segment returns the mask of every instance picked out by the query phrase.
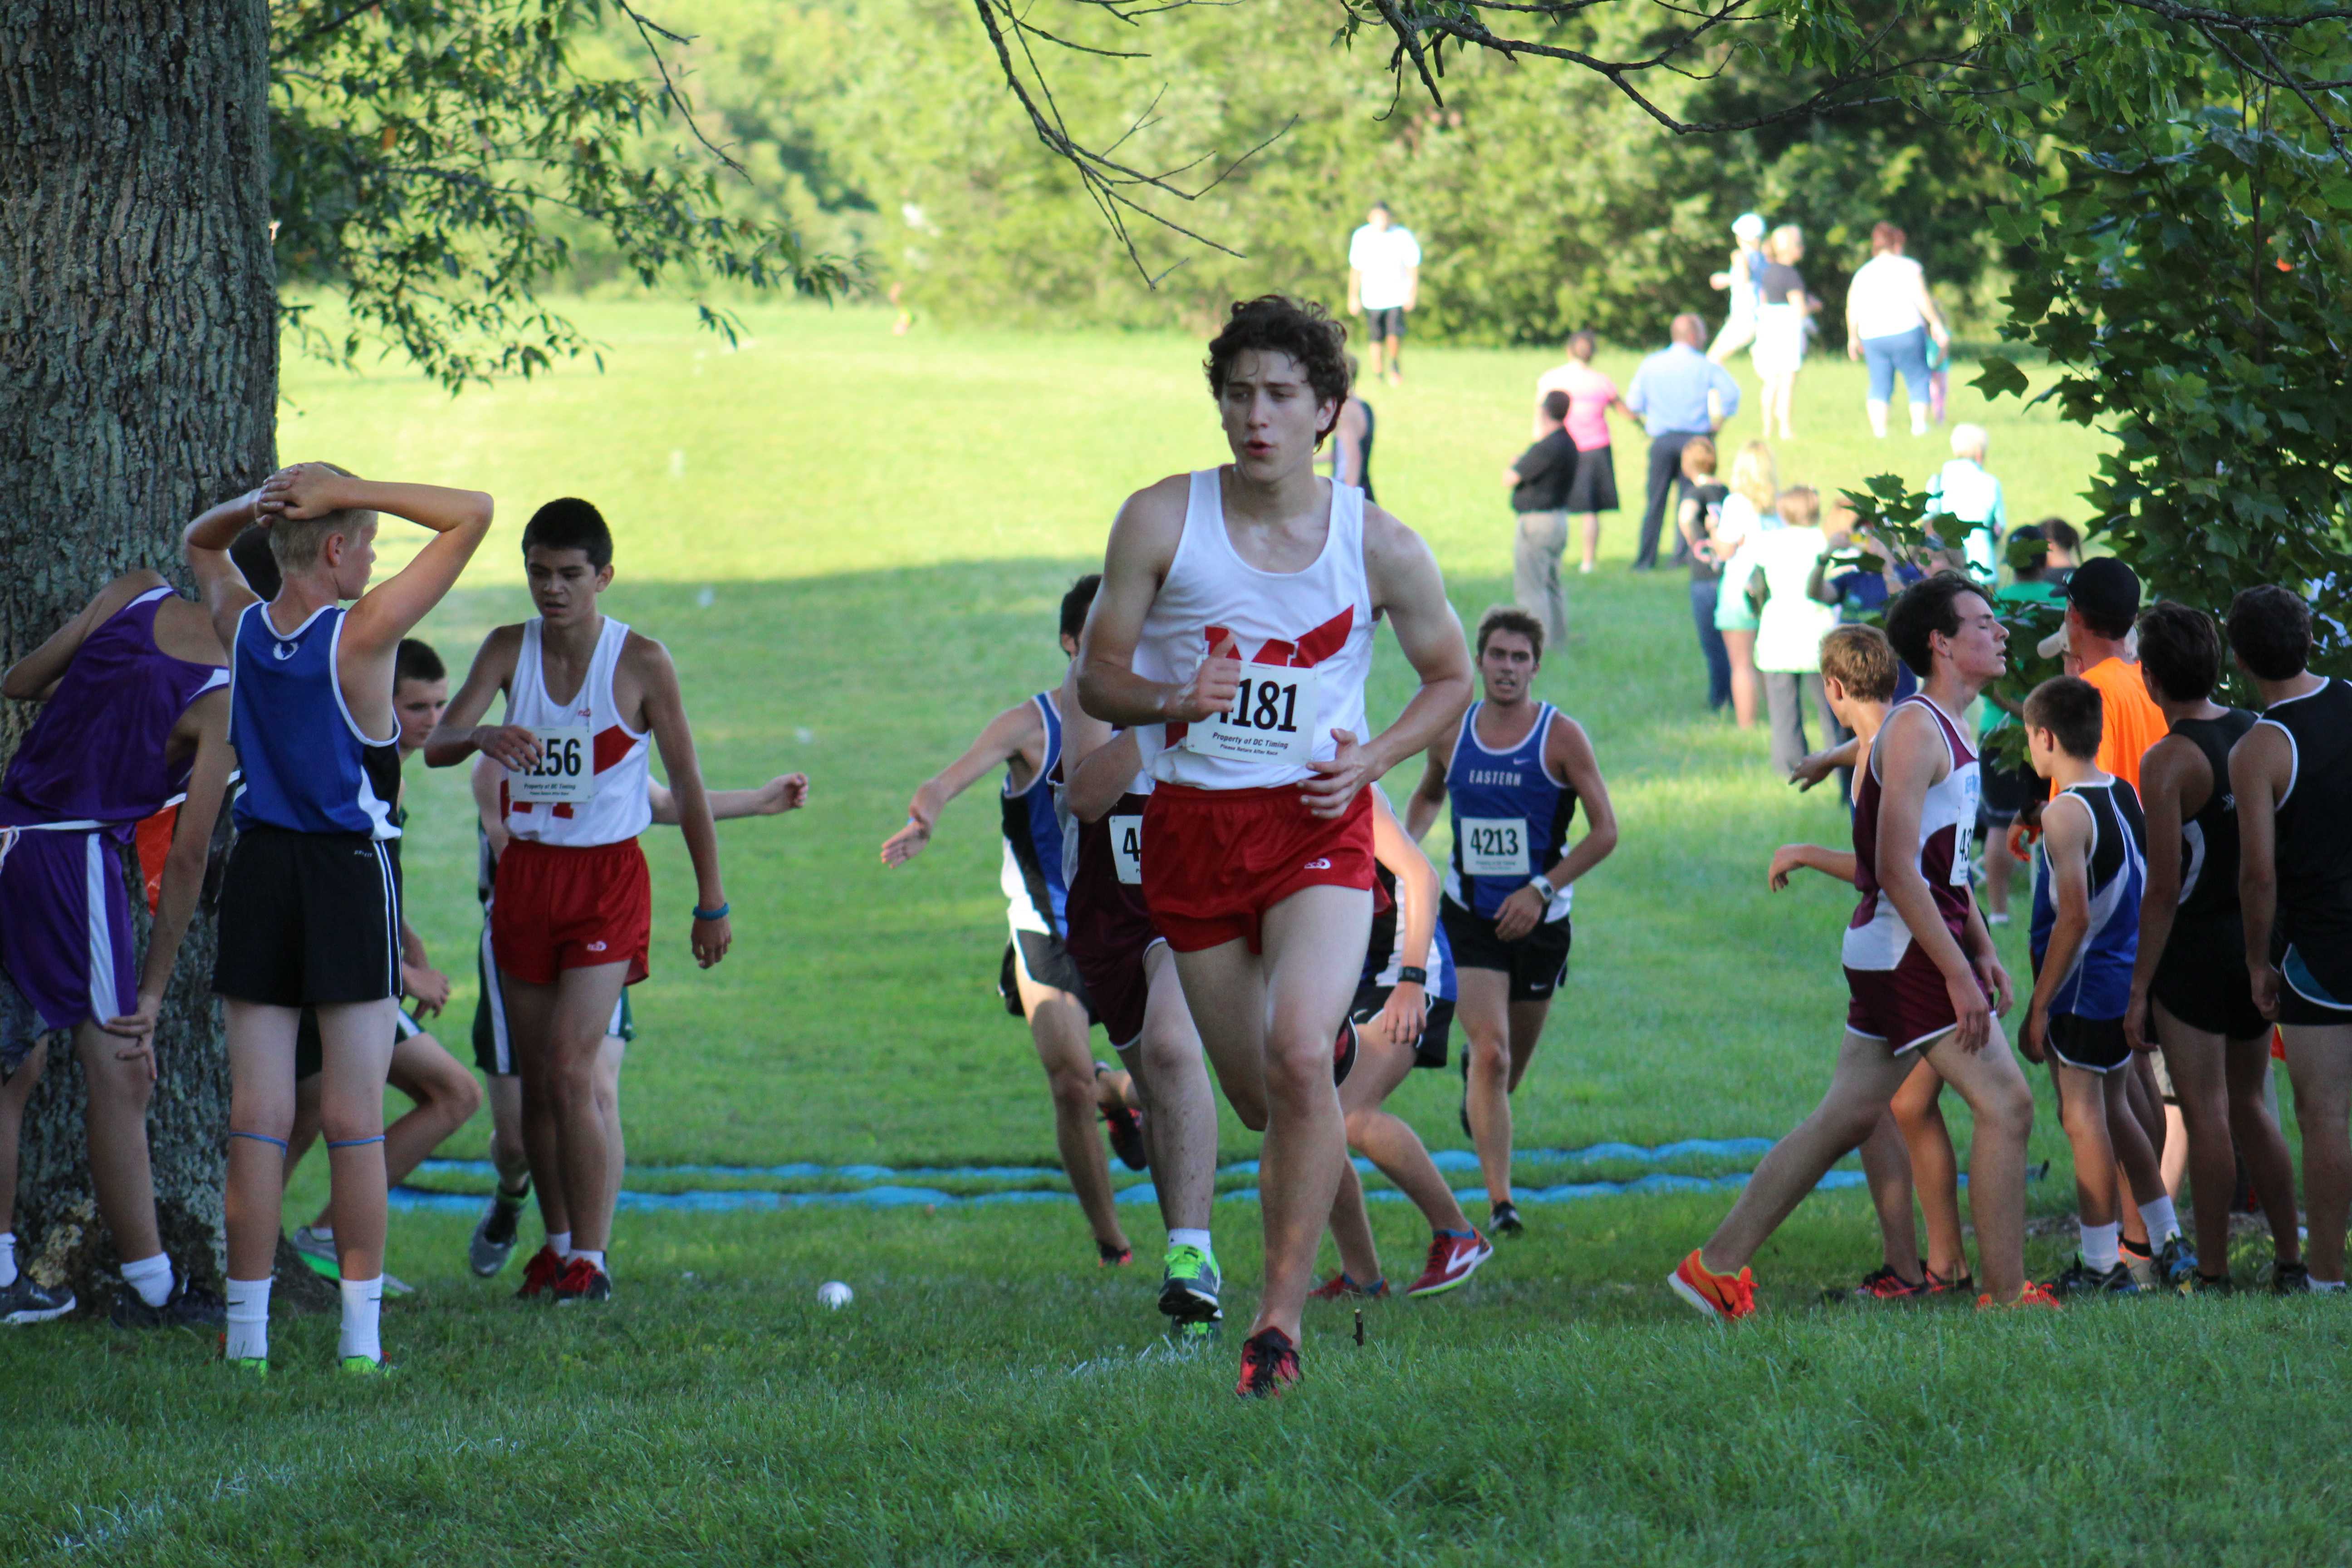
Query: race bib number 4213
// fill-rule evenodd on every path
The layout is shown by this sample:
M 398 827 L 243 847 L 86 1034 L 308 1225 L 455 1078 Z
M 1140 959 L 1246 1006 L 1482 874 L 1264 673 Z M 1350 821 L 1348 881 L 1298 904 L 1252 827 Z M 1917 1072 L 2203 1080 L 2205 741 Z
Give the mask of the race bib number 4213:
M 527 772 L 509 772 L 508 785 L 511 798 L 521 801 L 579 804 L 594 798 L 592 733 L 586 725 L 534 728 L 541 750 L 538 766 Z
M 1526 824 L 1523 818 L 1484 818 L 1464 817 L 1459 820 L 1457 842 L 1460 849 L 1462 870 L 1472 877 L 1502 878 L 1524 878 L 1531 874 Z
M 1312 758 L 1319 705 L 1318 669 L 1244 663 L 1234 700 L 1224 712 L 1189 726 L 1183 744 L 1202 754 L 1240 762 L 1304 764 Z

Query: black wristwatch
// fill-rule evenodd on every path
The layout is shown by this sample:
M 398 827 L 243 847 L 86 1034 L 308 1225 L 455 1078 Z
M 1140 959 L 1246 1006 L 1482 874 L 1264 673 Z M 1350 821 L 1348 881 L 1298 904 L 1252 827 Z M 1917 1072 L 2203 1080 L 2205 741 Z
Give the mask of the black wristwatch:
M 1402 965 L 1398 969 L 1397 981 L 1399 984 L 1409 983 L 1423 985 L 1425 989 L 1428 980 L 1426 969 L 1417 966 Z

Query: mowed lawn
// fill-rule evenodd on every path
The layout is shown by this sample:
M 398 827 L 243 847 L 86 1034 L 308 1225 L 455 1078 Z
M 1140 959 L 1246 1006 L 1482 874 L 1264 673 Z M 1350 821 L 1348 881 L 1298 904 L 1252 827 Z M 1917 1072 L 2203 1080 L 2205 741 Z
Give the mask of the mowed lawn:
M 385 1315 L 399 1381 L 361 1389 L 328 1375 L 332 1320 L 281 1321 L 266 1388 L 225 1387 L 204 1343 L 55 1327 L 0 1338 L 0 1417 L 14 1473 L 0 1515 L 8 1561 L 942 1563 L 2325 1561 L 2340 1557 L 2350 1508 L 2331 1476 L 2348 1322 L 2326 1302 L 2144 1302 L 2021 1321 L 1819 1307 L 1820 1293 L 1876 1263 L 1876 1237 L 1858 1192 L 1816 1196 L 1759 1260 L 1768 1316 L 1728 1336 L 1688 1316 L 1659 1282 L 1730 1202 L 1720 1190 L 1534 1205 L 1529 1235 L 1451 1298 L 1349 1313 L 1311 1314 L 1305 1387 L 1272 1409 L 1231 1400 L 1234 1342 L 1192 1363 L 1158 1348 L 1154 1210 L 1121 1207 L 1143 1265 L 1097 1271 L 1074 1205 L 623 1215 L 613 1255 L 621 1300 L 604 1311 L 534 1311 L 465 1272 L 466 1215 L 395 1214 L 390 1267 L 421 1289 Z M 993 803 L 975 788 L 912 870 L 885 874 L 875 857 L 913 789 L 1002 706 L 1059 680 L 1053 612 L 1128 489 L 1223 455 L 1192 340 L 1138 335 L 891 334 L 875 310 L 755 310 L 734 352 L 673 305 L 584 306 L 609 364 L 450 398 L 409 376 L 289 364 L 280 455 L 494 491 L 501 520 L 479 562 L 425 632 L 458 668 L 488 626 L 528 614 L 516 544 L 539 501 L 584 494 L 615 522 L 619 574 L 605 607 L 666 642 L 680 666 L 708 778 L 724 787 L 807 771 L 809 810 L 721 828 L 737 947 L 707 974 L 685 952 L 691 880 L 676 835 L 655 830 L 656 953 L 625 1085 L 635 1186 L 677 1189 L 662 1165 L 868 1164 L 920 1184 L 925 1167 L 1050 1164 L 1052 1128 L 1026 1032 L 993 995 L 1003 930 Z M 1762 739 L 1707 716 L 1682 575 L 1627 574 L 1633 516 L 1612 521 L 1601 574 L 1570 582 L 1572 637 L 1547 660 L 1541 689 L 1591 729 L 1624 826 L 1622 848 L 1578 890 L 1575 967 L 1516 1111 L 1526 1150 L 1779 1134 L 1820 1092 L 1843 1015 L 1833 947 L 1850 897 L 1817 879 L 1774 896 L 1763 885 L 1773 846 L 1845 834 L 1839 803 L 1770 780 Z M 1507 593 L 1510 522 L 1497 470 L 1525 444 L 1529 388 L 1549 355 L 1413 348 L 1406 388 L 1375 388 L 1381 500 L 1432 541 L 1465 622 Z M 443 1037 L 462 1054 L 472 1002 L 473 836 L 462 777 L 411 767 L 411 918 L 459 985 Z M 1886 469 L 1920 482 L 1946 455 L 1943 437 L 1868 439 L 1857 367 L 1809 369 L 1781 476 L 1831 491 Z M 1954 415 L 1987 423 L 2014 520 L 2081 511 L 2090 437 L 1959 387 Z M 1393 1102 L 1438 1150 L 1463 1148 L 1452 1073 L 1417 1075 Z M 1233 1201 L 1216 1217 L 1234 1310 L 1247 1313 L 1258 1278 L 1255 1205 Z M 2072 1208 L 2065 1150 L 2044 1084 L 2031 1202 L 2046 1217 Z M 1705 1160 L 1523 1168 L 1524 1182 L 1746 1169 Z M 1412 1273 L 1426 1233 L 1398 1203 L 1373 1209 L 1392 1279 Z M 1378 723 L 1403 700 L 1408 678 L 1384 638 L 1371 702 Z M 1638 495 L 1643 442 L 1620 434 L 1620 489 Z M 320 1195 L 317 1162 L 298 1181 L 289 1224 Z M 1223 1158 L 1252 1159 L 1256 1141 L 1228 1119 Z M 858 1291 L 839 1314 L 814 1300 L 828 1278 Z M 486 1121 L 443 1152 L 478 1160 Z

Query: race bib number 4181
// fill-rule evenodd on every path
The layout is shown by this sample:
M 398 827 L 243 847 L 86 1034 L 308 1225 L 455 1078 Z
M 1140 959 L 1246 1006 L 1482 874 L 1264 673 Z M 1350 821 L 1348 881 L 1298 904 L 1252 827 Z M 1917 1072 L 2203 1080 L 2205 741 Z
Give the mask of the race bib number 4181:
M 510 797 L 519 801 L 579 804 L 595 797 L 591 731 L 584 725 L 534 728 L 541 750 L 538 766 L 527 772 L 509 772 L 508 784 Z
M 1183 744 L 1198 753 L 1240 762 L 1305 764 L 1311 759 L 1319 709 L 1318 669 L 1244 663 L 1234 700 L 1226 711 L 1189 726 Z

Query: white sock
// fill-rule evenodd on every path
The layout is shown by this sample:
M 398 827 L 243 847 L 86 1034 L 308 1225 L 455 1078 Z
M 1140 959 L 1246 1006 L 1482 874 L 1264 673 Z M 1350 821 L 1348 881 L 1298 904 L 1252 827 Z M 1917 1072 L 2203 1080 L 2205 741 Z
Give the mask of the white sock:
M 149 1258 L 121 1264 L 121 1272 L 125 1282 L 137 1291 L 142 1300 L 150 1308 L 160 1308 L 169 1300 L 173 1282 L 173 1268 L 168 1256 L 160 1251 Z
M 340 1286 L 342 1311 L 338 1359 L 359 1356 L 381 1361 L 380 1318 L 383 1281 L 381 1275 L 365 1280 L 342 1279 Z
M 603 1250 L 579 1249 L 571 1254 L 571 1258 L 586 1259 L 600 1271 L 604 1271 L 605 1255 Z
M 18 1271 L 15 1257 L 16 1237 L 12 1232 L 0 1232 L 0 1289 L 5 1289 L 16 1283 Z
M 572 1232 L 568 1231 L 558 1233 L 547 1233 L 546 1244 L 555 1251 L 560 1259 L 567 1261 L 572 1254 L 571 1243 Z
M 2119 1223 L 2111 1223 L 2102 1226 L 2093 1226 L 2078 1222 L 2081 1251 L 2085 1266 L 2101 1274 L 2111 1272 L 2119 1263 Z
M 1211 1233 L 1207 1228 L 1188 1228 L 1177 1227 L 1168 1231 L 1168 1244 L 1171 1248 L 1181 1247 L 1192 1247 L 1213 1258 Z
M 223 1354 L 228 1360 L 267 1359 L 268 1353 L 268 1334 L 269 1300 L 272 1279 L 266 1278 L 256 1280 L 226 1279 L 226 1332 Z
M 313 1225 L 308 1227 L 313 1237 L 324 1241 L 332 1242 L 334 1231 L 331 1223 L 326 1225 Z
M 2181 1234 L 2173 1201 L 2168 1196 L 2139 1205 L 2141 1214 L 2147 1229 L 2152 1250 L 2160 1250 L 2165 1241 Z

